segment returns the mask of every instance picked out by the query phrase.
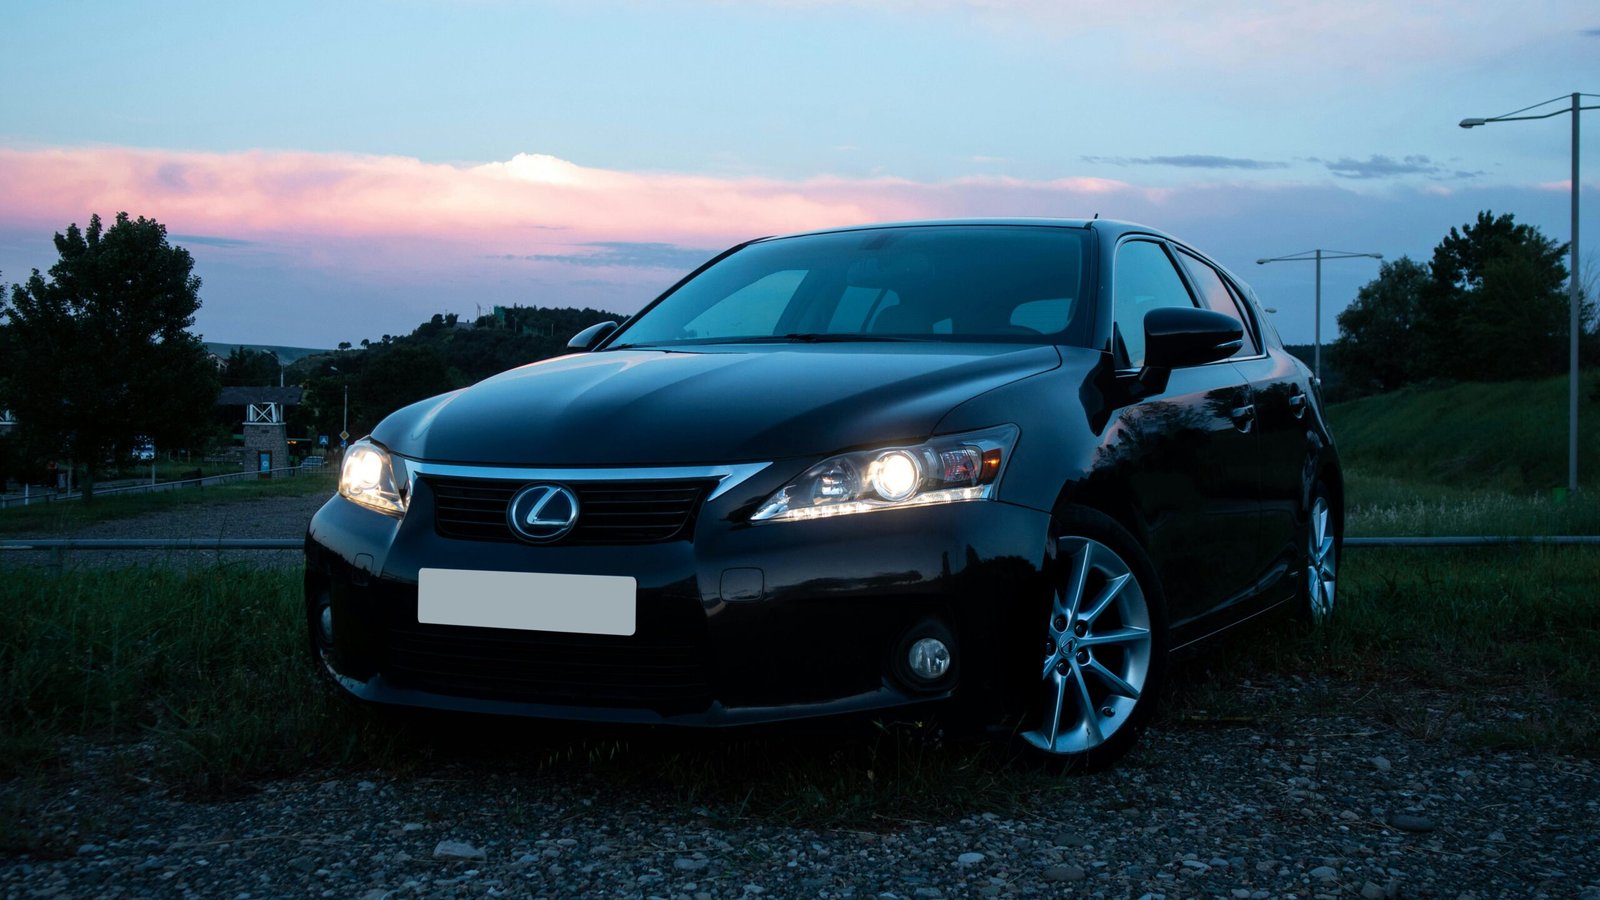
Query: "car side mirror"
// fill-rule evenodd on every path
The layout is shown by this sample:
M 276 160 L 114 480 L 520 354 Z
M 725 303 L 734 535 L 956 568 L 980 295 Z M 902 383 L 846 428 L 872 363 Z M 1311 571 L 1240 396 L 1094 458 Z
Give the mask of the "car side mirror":
M 1190 307 L 1168 307 L 1152 310 L 1145 315 L 1145 362 L 1136 379 L 1145 392 L 1155 393 L 1164 390 L 1168 373 L 1174 368 L 1203 364 L 1228 358 L 1242 346 L 1243 327 L 1237 319 L 1222 313 Z
M 596 347 L 619 327 L 617 322 L 608 320 L 596 324 L 584 329 L 572 337 L 567 343 L 566 347 L 569 351 L 586 352 Z
M 1144 318 L 1146 368 L 1172 368 L 1203 364 L 1227 358 L 1239 350 L 1242 345 L 1243 332 L 1241 323 L 1233 317 L 1219 312 L 1189 307 L 1169 307 L 1152 310 Z

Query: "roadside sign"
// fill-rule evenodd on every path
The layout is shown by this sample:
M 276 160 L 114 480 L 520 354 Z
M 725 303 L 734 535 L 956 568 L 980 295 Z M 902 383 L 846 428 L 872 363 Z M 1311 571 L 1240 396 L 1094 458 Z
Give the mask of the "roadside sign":
M 340 438 L 342 443 L 348 441 L 350 436 L 348 431 L 340 431 Z
M 329 437 L 326 435 L 318 435 L 318 446 L 325 447 L 329 445 Z

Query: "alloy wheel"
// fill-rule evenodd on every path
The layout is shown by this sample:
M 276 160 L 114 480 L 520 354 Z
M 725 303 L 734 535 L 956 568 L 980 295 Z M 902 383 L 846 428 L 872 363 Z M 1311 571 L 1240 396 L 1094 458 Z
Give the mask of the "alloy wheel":
M 1129 564 L 1110 547 L 1086 537 L 1063 537 L 1058 543 L 1061 576 L 1054 589 L 1048 617 L 1040 677 L 1044 691 L 1043 713 L 1037 729 L 1022 733 L 1026 742 L 1047 753 L 1062 755 L 1085 753 L 1105 743 L 1130 720 L 1149 679 L 1152 653 L 1151 617 L 1144 593 Z
M 1308 529 L 1307 578 L 1307 594 L 1312 622 L 1318 625 L 1326 623 L 1333 615 L 1336 598 L 1337 578 L 1337 549 L 1329 506 L 1325 498 L 1318 495 L 1311 509 Z

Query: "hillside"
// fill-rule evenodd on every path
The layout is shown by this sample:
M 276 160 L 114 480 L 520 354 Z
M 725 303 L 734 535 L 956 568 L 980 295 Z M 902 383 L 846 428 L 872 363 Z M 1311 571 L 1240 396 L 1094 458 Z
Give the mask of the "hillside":
M 1396 392 L 1330 405 L 1328 413 L 1344 466 L 1368 475 L 1380 475 L 1467 487 L 1489 487 L 1515 492 L 1550 488 L 1566 484 L 1568 435 L 1568 383 L 1565 376 L 1526 381 L 1409 387 Z M 1596 399 L 1600 371 L 1584 372 L 1580 400 L 1579 476 L 1581 485 L 1591 490 L 1600 484 L 1600 403 Z
M 287 365 L 305 357 L 318 354 L 331 353 L 331 349 L 322 349 L 253 344 L 246 344 L 209 341 L 204 343 L 208 351 L 226 360 L 231 351 L 238 347 L 270 353 L 277 356 L 281 362 Z

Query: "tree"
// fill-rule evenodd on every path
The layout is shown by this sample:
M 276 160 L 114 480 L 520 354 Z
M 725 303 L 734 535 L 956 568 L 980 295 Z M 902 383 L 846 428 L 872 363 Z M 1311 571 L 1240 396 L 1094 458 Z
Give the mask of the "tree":
M 1431 280 L 1418 299 L 1419 363 L 1431 373 L 1458 379 L 1498 379 L 1550 374 L 1560 371 L 1565 355 L 1555 351 L 1566 337 L 1564 284 L 1568 273 L 1561 259 L 1567 247 L 1544 236 L 1536 227 L 1515 223 L 1513 215 L 1480 211 L 1475 222 L 1451 231 L 1434 250 L 1430 268 Z
M 221 373 L 221 383 L 225 386 L 263 386 L 276 384 L 280 377 L 280 363 L 278 357 L 270 352 L 241 347 L 237 347 L 231 350 Z
M 1394 390 L 1414 379 L 1419 299 L 1427 289 L 1431 280 L 1428 268 L 1406 256 L 1381 265 L 1378 277 L 1361 288 L 1355 301 L 1337 316 L 1340 337 L 1333 343 L 1333 351 L 1349 389 L 1359 394 Z
M 449 390 L 453 387 L 444 359 L 431 348 L 404 343 L 388 343 L 371 350 L 358 376 L 351 384 L 351 432 L 357 434 L 366 434 L 385 416 L 399 408 Z
M 217 374 L 200 339 L 187 331 L 199 306 L 200 279 L 192 274 L 193 260 L 187 250 L 169 245 L 164 225 L 143 217 L 133 220 L 123 211 L 108 229 L 95 214 L 83 231 L 74 223 L 53 239 L 61 259 L 50 268 L 48 280 L 36 269 L 27 281 L 12 288 L 10 305 L 0 304 L 11 344 L 0 365 L 19 428 L 32 439 L 85 467 L 85 498 L 91 497 L 95 474 L 111 459 L 125 455 L 141 434 L 151 437 L 159 446 L 185 446 L 203 433 L 218 391 Z

